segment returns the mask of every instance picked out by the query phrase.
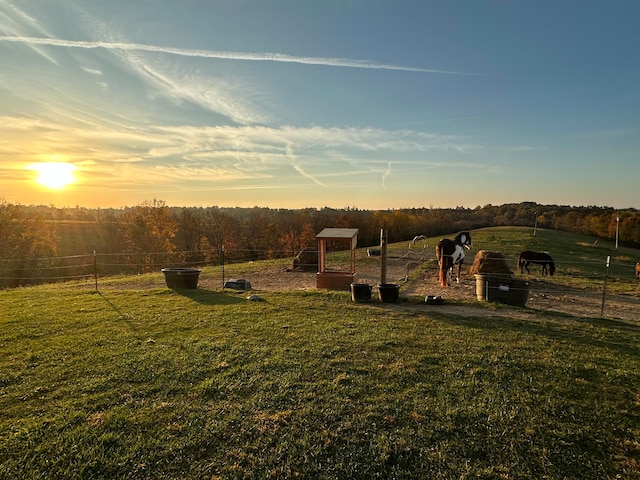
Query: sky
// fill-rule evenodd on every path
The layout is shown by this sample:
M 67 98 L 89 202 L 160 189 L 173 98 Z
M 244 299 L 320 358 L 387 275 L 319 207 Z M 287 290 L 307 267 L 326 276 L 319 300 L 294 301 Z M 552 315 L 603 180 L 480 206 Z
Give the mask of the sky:
M 541 204 L 640 208 L 640 2 L 636 0 L 387 0 L 0 0 L 0 202 L 60 207 L 117 208 L 158 200 L 171 206 L 377 209 L 473 207 L 534 201 Z

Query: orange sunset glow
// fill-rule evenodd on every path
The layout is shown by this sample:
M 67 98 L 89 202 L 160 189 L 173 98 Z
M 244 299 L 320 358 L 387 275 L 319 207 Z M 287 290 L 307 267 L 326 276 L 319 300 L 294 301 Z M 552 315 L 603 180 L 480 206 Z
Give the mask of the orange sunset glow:
M 73 173 L 75 169 L 74 165 L 64 162 L 46 162 L 32 165 L 31 169 L 37 171 L 37 176 L 35 180 L 38 184 L 50 189 L 59 190 L 64 188 L 75 181 L 75 178 Z

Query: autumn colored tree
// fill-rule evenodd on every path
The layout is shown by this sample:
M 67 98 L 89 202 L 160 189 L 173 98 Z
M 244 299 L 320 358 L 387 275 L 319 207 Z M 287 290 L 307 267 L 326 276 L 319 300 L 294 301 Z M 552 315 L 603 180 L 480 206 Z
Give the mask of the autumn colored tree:
M 202 222 L 202 218 L 200 214 L 200 209 L 192 208 L 182 208 L 175 215 L 178 226 L 176 237 L 177 248 L 183 252 L 188 263 L 193 263 L 205 261 L 206 240 L 203 234 Z
M 475 208 L 416 208 L 369 211 L 351 207 L 339 209 L 329 207 L 296 209 L 194 207 L 170 208 L 162 201 L 154 200 L 132 208 L 92 210 L 78 207 L 61 209 L 51 206 L 23 206 L 8 204 L 0 198 L 0 287 L 68 277 L 72 272 L 66 255 L 85 254 L 95 249 L 99 256 L 104 253 L 104 261 L 99 263 L 100 273 L 115 273 L 151 270 L 183 263 L 214 263 L 221 260 L 224 245 L 226 261 L 244 261 L 294 256 L 301 248 L 316 246 L 315 234 L 328 227 L 358 228 L 358 247 L 366 247 L 379 244 L 381 228 L 387 228 L 389 242 L 410 241 L 416 234 L 431 237 L 449 236 L 458 231 L 495 226 L 533 226 L 537 220 L 537 228 L 575 232 L 612 240 L 618 236 L 621 245 L 637 248 L 640 243 L 640 212 L 633 208 L 618 210 L 610 207 L 553 205 L 542 205 L 532 202 L 479 206 Z M 74 273 L 81 275 L 87 272 L 78 270 Z
M 52 265 L 56 249 L 56 240 L 54 228 L 39 215 L 26 212 L 21 206 L 10 204 L 3 201 L 0 204 L 0 243 L 2 247 L 0 251 L 0 287 L 12 287 L 36 282 L 41 280 L 43 276 L 43 267 L 48 267 Z
M 159 265 L 177 261 L 170 254 L 175 251 L 175 238 L 178 226 L 169 209 L 163 201 L 155 199 L 151 202 L 145 202 L 131 209 L 124 214 L 122 223 L 125 239 L 129 248 L 137 260 L 140 271 L 151 271 Z
M 234 251 L 238 246 L 238 223 L 234 218 L 227 214 L 217 207 L 212 207 L 204 209 L 198 211 L 201 234 L 204 238 L 207 251 L 207 257 L 208 261 L 220 261 L 223 247 L 228 251 L 229 258 L 234 258 Z
M 280 242 L 285 256 L 293 256 L 300 252 L 304 248 L 315 248 L 317 242 L 315 237 L 316 233 L 311 223 L 305 223 L 301 225 L 288 224 L 288 226 L 280 236 Z
M 259 208 L 255 207 L 247 212 L 241 225 L 241 235 L 239 239 L 237 250 L 244 252 L 246 260 L 268 259 L 276 258 L 280 256 L 278 241 L 278 227 L 274 212 L 267 209 Z

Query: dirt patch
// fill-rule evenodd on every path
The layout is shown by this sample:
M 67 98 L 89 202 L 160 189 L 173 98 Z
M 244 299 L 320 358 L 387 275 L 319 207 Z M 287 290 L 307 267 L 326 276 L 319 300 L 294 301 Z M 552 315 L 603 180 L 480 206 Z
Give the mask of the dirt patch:
M 543 313 L 550 318 L 555 317 L 600 318 L 602 313 L 602 317 L 612 319 L 619 319 L 640 326 L 640 298 L 620 295 L 607 295 L 603 306 L 602 292 L 591 292 L 563 287 L 527 276 L 514 277 L 527 279 L 529 286 L 529 296 L 525 308 L 504 305 L 498 310 L 489 310 L 472 307 L 456 307 L 457 311 L 451 308 L 450 313 L 494 316 L 499 315 L 514 318 L 522 318 Z M 475 277 L 463 276 L 460 283 L 447 288 L 439 287 L 437 273 L 425 272 L 421 280 L 412 282 L 403 287 L 400 291 L 407 295 L 442 295 L 445 299 L 458 300 L 473 300 L 477 301 Z
M 464 269 L 460 283 L 454 283 L 449 287 L 440 287 L 438 280 L 438 272 L 434 267 L 416 276 L 415 270 L 408 281 L 400 281 L 400 297 L 408 296 L 424 298 L 428 295 L 441 295 L 445 300 L 445 305 L 437 306 L 425 305 L 426 308 L 459 315 L 488 316 L 501 316 L 513 318 L 530 318 L 543 312 L 549 320 L 555 316 L 566 319 L 568 316 L 580 318 L 600 318 L 602 309 L 602 293 L 566 288 L 537 278 L 533 275 L 514 275 L 515 278 L 522 278 L 528 280 L 530 291 L 525 308 L 504 306 L 498 309 L 480 308 L 484 302 L 476 300 L 476 278 Z M 244 278 L 250 282 L 253 289 L 259 292 L 301 290 L 316 289 L 316 272 L 289 272 L 285 267 L 274 266 L 266 269 L 253 271 L 249 268 L 233 272 L 234 278 Z M 620 295 L 606 295 L 602 317 L 610 319 L 619 319 L 640 326 L 640 298 Z M 358 269 L 358 281 L 376 285 L 379 278 L 379 267 L 362 267 Z M 205 288 L 220 288 L 220 280 L 203 277 L 199 285 Z M 447 300 L 463 300 L 473 302 L 469 306 L 448 304 Z M 472 304 L 478 301 L 478 306 Z

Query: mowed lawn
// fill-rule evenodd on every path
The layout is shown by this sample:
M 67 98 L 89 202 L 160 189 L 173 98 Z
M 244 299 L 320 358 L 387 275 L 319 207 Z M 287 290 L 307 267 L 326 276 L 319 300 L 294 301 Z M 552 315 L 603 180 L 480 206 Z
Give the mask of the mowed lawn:
M 262 301 L 248 301 L 244 292 L 204 290 L 173 291 L 165 288 L 145 288 L 145 275 L 113 282 L 98 293 L 89 285 L 65 284 L 0 291 L 0 478 L 92 479 L 97 478 L 209 479 L 282 478 L 344 479 L 483 479 L 640 478 L 640 327 L 614 320 L 555 317 L 541 312 L 525 322 L 478 307 L 478 315 L 457 316 L 417 299 L 402 299 L 398 304 L 353 304 L 349 292 L 261 292 Z

